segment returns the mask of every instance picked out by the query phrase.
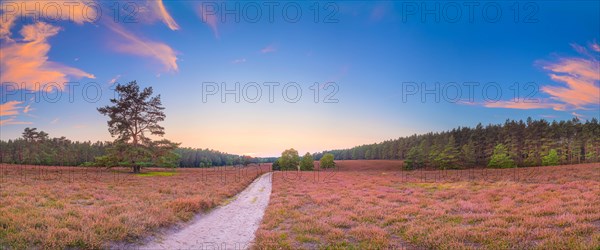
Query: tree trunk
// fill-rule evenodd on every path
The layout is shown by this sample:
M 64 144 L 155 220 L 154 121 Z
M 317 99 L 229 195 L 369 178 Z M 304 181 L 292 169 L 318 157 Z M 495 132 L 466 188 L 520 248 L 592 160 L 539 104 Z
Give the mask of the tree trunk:
M 133 166 L 133 172 L 136 173 L 140 173 L 141 167 L 139 166 Z

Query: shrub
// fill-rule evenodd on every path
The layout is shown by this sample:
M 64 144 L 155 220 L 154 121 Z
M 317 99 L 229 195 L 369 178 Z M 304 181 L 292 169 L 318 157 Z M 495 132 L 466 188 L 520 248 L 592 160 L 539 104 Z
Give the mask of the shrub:
M 300 170 L 303 171 L 312 171 L 314 168 L 314 160 L 311 154 L 307 152 L 302 158 L 300 164 Z
M 279 159 L 278 159 L 274 161 L 272 165 L 272 169 L 273 171 L 277 171 L 281 170 L 280 164 L 279 163 Z
M 335 167 L 334 156 L 333 154 L 328 153 L 324 155 L 323 156 L 320 160 L 320 166 L 322 169 L 326 169 Z

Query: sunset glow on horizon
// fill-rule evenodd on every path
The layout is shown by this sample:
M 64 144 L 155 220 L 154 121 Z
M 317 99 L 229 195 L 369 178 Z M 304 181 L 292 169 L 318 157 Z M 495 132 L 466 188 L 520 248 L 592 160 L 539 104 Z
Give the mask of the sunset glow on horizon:
M 182 147 L 207 148 L 234 154 L 257 156 L 276 156 L 289 147 L 302 153 L 346 148 L 429 132 L 450 130 L 457 127 L 531 118 L 553 120 L 600 118 L 600 1 L 492 2 L 470 5 L 466 2 L 302 2 L 142 1 L 100 1 L 94 0 L 38 1 L 1 1 L 0 36 L 0 141 L 19 138 L 25 127 L 35 127 L 55 137 L 64 136 L 72 140 L 112 141 L 106 125 L 107 117 L 98 113 L 97 108 L 108 104 L 116 85 L 135 81 L 159 94 L 166 109 L 165 138 L 180 143 Z

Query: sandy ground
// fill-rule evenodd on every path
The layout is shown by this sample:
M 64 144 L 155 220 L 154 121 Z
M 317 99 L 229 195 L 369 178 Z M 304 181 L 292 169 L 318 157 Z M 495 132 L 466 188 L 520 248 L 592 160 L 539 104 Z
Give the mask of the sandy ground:
M 272 173 L 266 173 L 258 178 L 243 191 L 239 194 L 229 203 L 223 206 L 217 207 L 208 213 L 199 215 L 192 224 L 180 230 L 155 239 L 151 242 L 138 248 L 140 249 L 246 249 L 250 247 L 255 236 L 255 232 L 258 228 L 260 224 L 266 208 L 269 202 L 272 186 Z

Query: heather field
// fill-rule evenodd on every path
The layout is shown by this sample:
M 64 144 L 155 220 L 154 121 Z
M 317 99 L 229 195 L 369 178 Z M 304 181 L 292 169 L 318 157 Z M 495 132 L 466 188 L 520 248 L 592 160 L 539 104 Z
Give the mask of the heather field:
M 255 248 L 308 249 L 553 249 L 600 249 L 600 168 L 600 163 L 500 170 L 402 171 L 393 167 L 402 165 L 400 161 L 339 161 L 337 172 L 275 172 L 273 179 L 273 191 L 269 206 L 257 235 Z
M 105 248 L 116 242 L 137 242 L 157 232 L 162 228 L 168 228 L 190 220 L 196 213 L 208 210 L 222 203 L 242 190 L 260 174 L 269 170 L 266 164 L 261 167 L 256 165 L 243 168 L 224 167 L 208 169 L 178 169 L 172 172 L 160 169 L 149 169 L 140 174 L 131 174 L 129 169 L 114 169 L 67 167 L 0 165 L 0 248 L 19 249 L 41 248 L 50 249 L 77 248 L 75 249 Z

